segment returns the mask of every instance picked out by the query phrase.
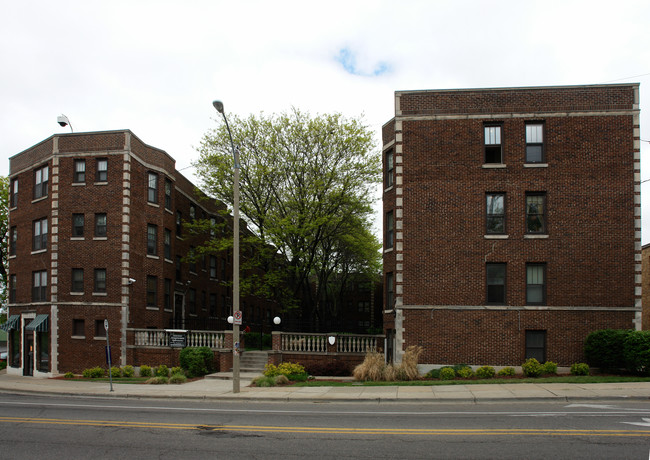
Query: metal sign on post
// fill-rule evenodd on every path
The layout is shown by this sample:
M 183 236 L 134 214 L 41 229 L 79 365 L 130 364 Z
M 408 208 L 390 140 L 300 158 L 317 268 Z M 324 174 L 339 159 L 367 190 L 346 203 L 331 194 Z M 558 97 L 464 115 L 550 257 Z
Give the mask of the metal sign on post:
M 112 377 L 112 373 L 111 352 L 109 342 L 109 336 L 108 332 L 109 328 L 109 324 L 107 319 L 104 320 L 104 325 L 106 333 L 106 352 L 109 371 L 110 391 L 113 392 Z
M 233 317 L 233 323 L 236 325 L 242 325 L 242 311 L 240 310 L 236 311 L 235 310 Z

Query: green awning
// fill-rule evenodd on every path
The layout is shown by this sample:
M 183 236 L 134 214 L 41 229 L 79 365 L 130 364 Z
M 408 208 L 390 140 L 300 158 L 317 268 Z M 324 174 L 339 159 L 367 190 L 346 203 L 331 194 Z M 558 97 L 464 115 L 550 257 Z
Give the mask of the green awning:
M 48 322 L 49 315 L 44 314 L 42 315 L 37 315 L 35 319 L 30 322 L 25 328 L 25 330 L 30 331 L 43 332 L 47 332 L 49 328 L 49 320 Z
M 18 329 L 18 325 L 20 320 L 20 315 L 11 315 L 8 319 L 4 324 L 0 325 L 0 328 L 6 331 L 12 330 L 14 329 Z

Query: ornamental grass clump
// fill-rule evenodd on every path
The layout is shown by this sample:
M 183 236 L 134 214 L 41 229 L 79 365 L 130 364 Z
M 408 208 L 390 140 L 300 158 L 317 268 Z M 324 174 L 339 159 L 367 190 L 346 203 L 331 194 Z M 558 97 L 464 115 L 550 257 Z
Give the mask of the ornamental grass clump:
M 366 354 L 363 362 L 355 367 L 353 371 L 353 376 L 355 380 L 362 381 L 379 381 L 384 379 L 386 363 L 382 354 L 375 352 L 371 352 Z

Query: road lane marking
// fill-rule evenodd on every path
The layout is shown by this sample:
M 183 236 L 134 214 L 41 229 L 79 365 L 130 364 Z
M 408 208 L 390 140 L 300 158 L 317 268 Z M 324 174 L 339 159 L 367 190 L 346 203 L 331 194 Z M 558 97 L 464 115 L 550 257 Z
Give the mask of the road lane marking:
M 414 436 L 491 436 L 581 436 L 604 437 L 650 437 L 650 430 L 622 430 L 540 429 L 536 428 L 526 429 L 476 429 L 396 428 L 363 428 L 327 427 L 269 426 L 243 425 L 204 425 L 173 423 L 123 421 L 48 418 L 22 417 L 0 417 L 0 423 L 71 425 L 77 426 L 162 429 L 183 430 L 196 430 L 218 432 L 293 433 L 304 434 L 329 434 Z

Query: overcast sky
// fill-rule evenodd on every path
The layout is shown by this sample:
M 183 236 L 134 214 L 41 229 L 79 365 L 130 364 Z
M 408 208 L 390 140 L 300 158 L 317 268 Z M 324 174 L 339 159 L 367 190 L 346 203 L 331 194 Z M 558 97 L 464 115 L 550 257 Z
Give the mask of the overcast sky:
M 177 160 L 176 167 L 193 180 L 191 164 L 203 134 L 215 123 L 214 98 L 223 100 L 227 112 L 241 115 L 282 112 L 293 106 L 313 114 L 339 112 L 351 117 L 363 116 L 379 137 L 380 127 L 394 115 L 394 91 L 401 90 L 563 85 L 640 82 L 642 159 L 650 152 L 650 1 L 580 1 L 378 0 L 366 1 L 167 1 L 114 0 L 108 1 L 0 1 L 0 105 L 0 174 L 7 175 L 9 157 L 57 133 L 70 132 L 56 123 L 57 115 L 67 114 L 76 132 L 130 128 L 143 142 L 166 151 Z M 643 243 L 650 243 L 650 181 L 643 184 Z M 642 161 L 642 179 L 650 179 L 650 161 Z

